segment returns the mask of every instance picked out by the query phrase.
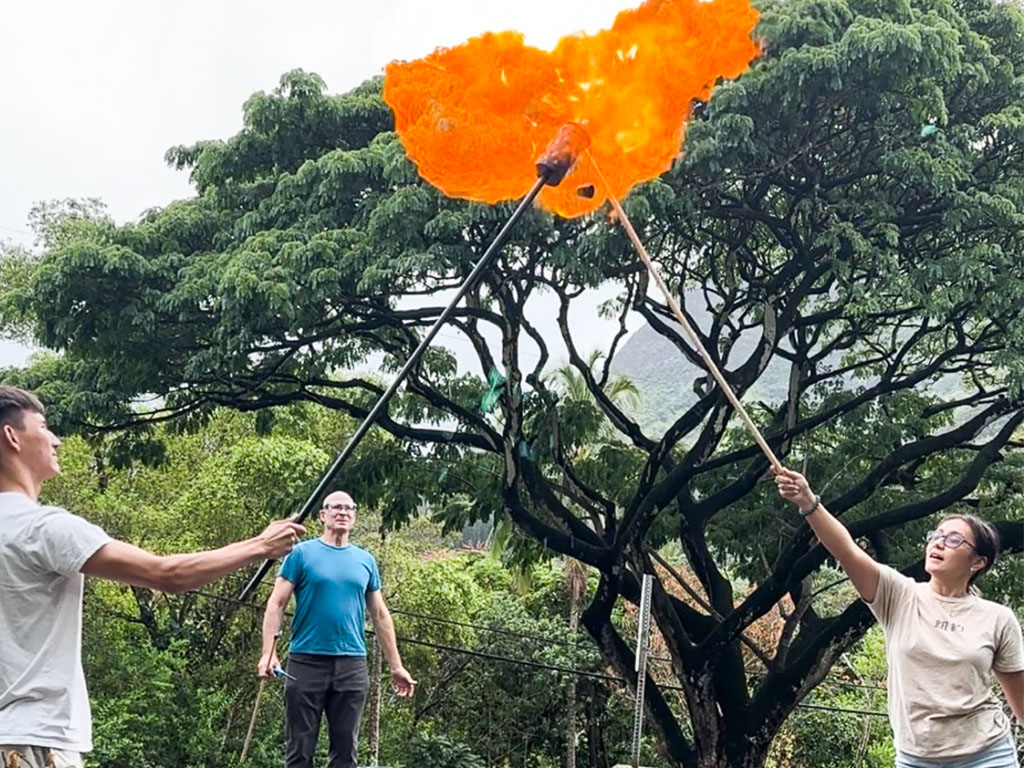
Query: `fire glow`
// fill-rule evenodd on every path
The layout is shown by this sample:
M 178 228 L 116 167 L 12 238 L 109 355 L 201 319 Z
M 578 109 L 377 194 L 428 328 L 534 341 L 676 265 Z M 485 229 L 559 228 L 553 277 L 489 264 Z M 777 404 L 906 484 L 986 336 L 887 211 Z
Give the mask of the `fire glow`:
M 564 36 L 550 53 L 524 44 L 521 33 L 490 33 L 411 62 L 392 62 L 386 69 L 384 98 L 395 113 L 396 127 L 405 148 L 422 177 L 448 195 L 490 203 L 522 197 L 535 181 L 535 161 L 563 125 L 576 122 L 587 131 L 590 146 L 558 187 L 545 187 L 538 199 L 542 206 L 567 218 L 594 211 L 607 200 L 606 189 L 620 199 L 635 185 L 663 174 L 679 154 L 692 100 L 706 100 L 718 78 L 736 78 L 759 53 L 750 35 L 758 17 L 748 0 L 649 0 L 637 9 L 619 13 L 612 28 L 593 35 Z M 602 184 L 593 163 L 603 171 L 608 187 Z M 588 198 L 577 191 L 592 187 L 596 192 Z

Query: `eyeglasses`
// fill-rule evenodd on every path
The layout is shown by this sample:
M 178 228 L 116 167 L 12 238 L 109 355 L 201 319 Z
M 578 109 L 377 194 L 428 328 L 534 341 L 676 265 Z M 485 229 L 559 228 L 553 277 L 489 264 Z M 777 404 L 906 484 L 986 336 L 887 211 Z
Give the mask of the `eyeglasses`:
M 966 544 L 973 549 L 977 548 L 961 534 L 957 532 L 944 533 L 940 530 L 934 530 L 927 533 L 926 540 L 929 543 L 941 539 L 946 547 L 953 549 L 959 548 L 962 544 Z
M 355 513 L 357 509 L 357 505 L 353 504 L 324 504 L 322 509 L 329 512 L 348 512 Z

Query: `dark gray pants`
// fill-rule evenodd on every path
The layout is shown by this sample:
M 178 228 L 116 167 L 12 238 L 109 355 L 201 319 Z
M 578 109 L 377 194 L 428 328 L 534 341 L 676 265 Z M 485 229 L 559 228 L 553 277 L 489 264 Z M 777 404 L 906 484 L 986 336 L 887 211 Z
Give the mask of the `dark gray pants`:
M 305 654 L 293 654 L 288 658 L 286 671 L 296 679 L 286 679 L 285 690 L 286 716 L 286 743 L 285 768 L 312 768 L 321 718 L 326 713 L 329 738 L 329 753 L 328 768 L 357 768 L 357 747 L 360 718 L 366 699 L 369 685 L 366 659 L 361 657 Z

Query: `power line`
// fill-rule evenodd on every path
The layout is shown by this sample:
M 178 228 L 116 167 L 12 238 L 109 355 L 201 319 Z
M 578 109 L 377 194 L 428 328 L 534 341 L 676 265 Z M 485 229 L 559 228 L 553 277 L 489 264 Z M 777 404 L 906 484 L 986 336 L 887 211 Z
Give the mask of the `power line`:
M 437 623 L 458 626 L 523 639 L 533 640 L 549 644 L 576 647 L 577 643 L 567 640 L 520 632 L 439 617 L 398 608 L 390 610 L 392 614 L 410 616 Z M 823 680 L 822 683 L 829 686 L 861 689 L 886 691 L 885 686 L 856 683 L 843 680 Z M 672 662 L 670 657 L 651 655 L 649 659 L 663 662 Z M 750 677 L 767 677 L 765 673 L 750 672 Z
M 451 645 L 401 636 L 396 638 L 404 643 L 423 646 L 491 660 L 549 670 L 568 674 L 605 680 L 620 683 L 625 683 L 623 679 L 607 674 L 524 659 L 499 655 Z M 200 590 L 189 590 L 186 594 L 193 594 L 229 603 L 259 611 L 263 610 L 261 606 L 233 597 L 211 593 Z M 372 635 L 377 634 L 372 630 L 367 630 L 367 634 Z M 397 609 L 391 613 L 398 613 Z
M 436 623 L 461 627 L 522 639 L 569 647 L 577 647 L 578 643 L 570 640 L 517 631 L 440 617 L 400 608 L 390 608 L 392 615 L 403 615 Z M 884 686 L 861 684 L 845 681 L 835 681 L 823 680 L 823 684 L 831 686 L 875 690 L 887 690 Z M 240 604 L 250 608 L 262 610 L 260 606 L 235 598 L 194 590 L 193 593 L 236 604 Z M 672 662 L 670 657 L 651 655 L 650 659 L 663 662 Z M 765 673 L 749 672 L 750 677 L 766 677 Z
M 855 683 L 843 680 L 837 680 L 831 681 L 822 679 L 822 683 L 830 686 L 851 688 L 884 691 L 888 690 L 884 685 L 874 684 Z M 767 673 L 750 672 L 750 677 L 767 677 Z
M 532 640 L 549 644 L 575 647 L 577 642 L 530 633 L 526 633 L 435 616 L 399 608 L 394 608 L 389 611 L 395 615 L 404 615 L 437 623 L 458 626 L 517 638 Z M 190 593 L 229 603 L 243 606 L 253 610 L 262 611 L 262 606 L 232 597 L 191 589 Z M 821 683 L 827 686 L 869 690 L 888 691 L 884 685 L 856 683 L 843 680 L 826 680 Z M 479 653 L 453 646 L 446 646 L 446 649 L 458 652 Z M 671 658 L 651 655 L 651 659 L 671 663 Z M 767 677 L 766 673 L 750 672 L 751 677 Z M 427 642 L 412 639 L 407 640 L 415 644 L 423 644 Z M 510 657 L 493 657 L 510 660 Z M 292 615 L 287 610 L 286 615 Z M 659 686 L 664 687 L 672 688 L 672 686 Z
M 526 659 L 511 657 L 439 643 L 400 636 L 396 638 L 404 643 L 422 646 L 505 663 L 542 669 L 577 676 L 603 680 L 620 684 L 626 684 L 625 680 L 616 676 L 589 670 L 585 670 Z M 368 634 L 375 634 L 371 629 Z
M 407 644 L 420 646 L 503 663 L 540 669 L 587 678 L 602 680 L 620 685 L 628 685 L 628 680 L 614 675 L 532 660 L 507 656 L 441 643 L 402 636 L 397 636 L 397 640 Z M 796 704 L 797 708 L 810 709 L 868 716 L 887 717 L 886 713 L 869 710 L 853 709 L 811 704 Z M 233 597 L 191 589 L 188 593 L 226 602 L 262 612 L 262 606 Z M 415 615 L 444 623 L 452 623 L 494 631 L 515 636 L 520 633 L 461 622 L 402 611 L 407 615 Z M 655 682 L 660 690 L 685 691 L 683 687 L 675 684 Z M 826 684 L 873 688 L 869 686 L 822 681 Z M 522 634 L 526 638 L 544 640 L 543 636 Z M 374 630 L 368 630 L 367 634 L 375 636 Z M 393 610 L 396 614 L 401 611 Z
M 255 611 L 262 612 L 265 608 L 261 605 L 257 604 L 231 596 L 212 593 L 197 589 L 187 590 L 185 594 L 201 596 L 207 598 L 248 608 Z M 291 612 L 286 610 L 285 614 L 289 616 Z
M 514 637 L 520 639 L 528 639 L 553 645 L 576 646 L 576 642 L 558 638 L 553 638 L 535 634 L 525 633 L 450 619 L 433 616 L 403 609 L 392 609 L 391 614 L 409 616 L 438 623 L 476 629 L 482 631 Z
M 882 717 L 888 717 L 888 713 L 870 710 L 866 710 L 834 707 L 826 705 L 804 704 L 797 704 L 797 708 L 825 711 L 848 714 L 855 714 L 867 716 Z
M 602 680 L 626 686 L 629 682 L 623 678 L 609 674 L 571 668 L 523 659 L 519 659 L 438 643 L 399 636 L 397 639 L 404 643 L 424 646 L 475 657 L 516 665 L 531 667 Z M 877 711 L 835 707 L 826 705 L 804 704 L 796 704 L 797 708 L 809 709 L 879 717 L 888 717 L 887 713 Z M 682 686 L 654 681 L 660 690 L 686 691 Z M 371 630 L 368 634 L 374 634 Z
M 533 640 L 551 645 L 576 646 L 575 642 L 568 640 L 529 633 L 519 632 L 511 630 L 434 616 L 414 611 L 398 608 L 389 608 L 389 612 L 394 615 L 402 615 L 442 624 L 457 626 L 522 639 Z M 242 606 L 255 610 L 263 611 L 263 607 L 252 602 L 225 595 L 221 595 L 200 590 L 189 590 L 187 594 L 193 594 L 224 602 Z

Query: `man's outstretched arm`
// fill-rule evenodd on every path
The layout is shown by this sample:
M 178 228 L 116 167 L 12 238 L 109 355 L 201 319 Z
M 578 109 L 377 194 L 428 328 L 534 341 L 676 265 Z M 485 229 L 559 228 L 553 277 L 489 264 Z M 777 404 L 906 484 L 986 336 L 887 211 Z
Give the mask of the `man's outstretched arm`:
M 272 522 L 259 536 L 212 550 L 163 556 L 155 555 L 128 543 L 116 540 L 108 541 L 86 561 L 80 570 L 85 574 L 167 592 L 178 592 L 201 587 L 253 562 L 267 558 L 276 559 L 288 553 L 305 531 L 303 526 L 290 520 Z

